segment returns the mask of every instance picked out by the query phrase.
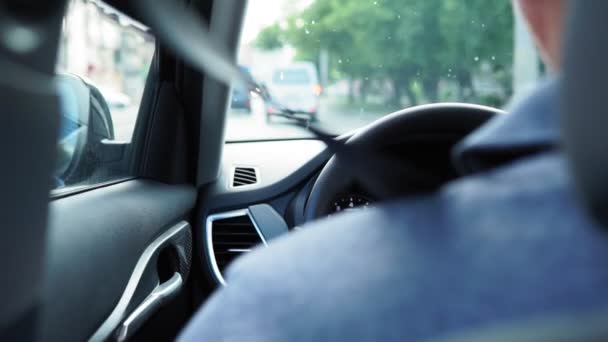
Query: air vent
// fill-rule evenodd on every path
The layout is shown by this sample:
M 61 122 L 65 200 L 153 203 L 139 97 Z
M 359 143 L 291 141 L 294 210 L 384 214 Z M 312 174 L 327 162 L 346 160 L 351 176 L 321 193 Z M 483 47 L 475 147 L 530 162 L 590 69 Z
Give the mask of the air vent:
M 247 167 L 236 167 L 234 170 L 232 186 L 235 187 L 256 184 L 258 180 L 257 170 L 255 168 Z
M 212 253 L 211 258 L 212 258 L 213 270 L 222 284 L 224 283 L 223 276 L 224 271 L 232 261 L 241 255 L 248 252 L 257 245 L 265 243 L 250 217 L 247 210 L 238 211 L 214 215 L 210 216 L 207 221 L 207 228 L 208 246 L 208 250 Z

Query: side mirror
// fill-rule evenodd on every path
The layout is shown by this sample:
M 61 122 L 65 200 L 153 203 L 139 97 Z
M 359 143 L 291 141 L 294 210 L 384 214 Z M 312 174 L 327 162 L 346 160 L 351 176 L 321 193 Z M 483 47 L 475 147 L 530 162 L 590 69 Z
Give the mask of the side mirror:
M 100 91 L 92 84 L 74 75 L 68 74 L 57 75 L 56 81 L 61 100 L 61 125 L 58 143 L 58 151 L 55 172 L 55 187 L 59 188 L 69 184 L 77 184 L 89 178 L 96 170 L 99 165 L 99 153 L 102 149 L 100 145 L 107 141 L 112 141 L 114 137 L 114 129 L 111 114 L 107 103 Z

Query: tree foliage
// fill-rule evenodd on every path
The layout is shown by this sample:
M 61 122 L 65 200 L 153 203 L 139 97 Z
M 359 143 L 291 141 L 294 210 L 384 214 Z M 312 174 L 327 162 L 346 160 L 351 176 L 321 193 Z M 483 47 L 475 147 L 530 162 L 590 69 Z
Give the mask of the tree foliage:
M 278 24 L 273 24 L 260 32 L 257 37 L 255 42 L 255 46 L 263 50 L 272 50 L 282 48 L 284 45 L 284 36 L 282 31 Z
M 364 81 L 384 80 L 390 83 L 394 93 L 393 100 L 398 103 L 405 95 L 413 105 L 423 96 L 426 100 L 435 101 L 439 99 L 439 86 L 441 82 L 454 82 L 461 92 L 460 97 L 474 96 L 473 78 L 481 69 L 482 65 L 489 65 L 493 72 L 508 76 L 512 64 L 513 36 L 513 19 L 509 0 L 358 0 L 315 0 L 309 7 L 289 18 L 287 27 L 283 29 L 276 25 L 271 26 L 261 32 L 256 44 L 263 48 L 275 48 L 283 44 L 288 44 L 296 48 L 299 59 L 317 61 L 320 49 L 326 49 L 331 57 L 331 75 Z

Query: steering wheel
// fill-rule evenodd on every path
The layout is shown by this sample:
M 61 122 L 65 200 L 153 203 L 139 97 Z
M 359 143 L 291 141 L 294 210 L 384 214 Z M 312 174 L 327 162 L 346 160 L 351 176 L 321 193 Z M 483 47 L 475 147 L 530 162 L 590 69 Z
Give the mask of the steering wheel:
M 505 113 L 498 109 L 477 105 L 457 103 L 442 103 L 413 107 L 399 111 L 384 117 L 359 130 L 346 140 L 346 145 L 363 149 L 381 154 L 392 146 L 403 146 L 408 144 L 422 147 L 426 143 L 432 143 L 439 140 L 450 141 L 450 146 L 457 142 L 491 118 L 495 115 Z M 305 207 L 304 217 L 307 222 L 328 215 L 332 204 L 336 197 L 354 184 L 369 183 L 361 179 L 375 175 L 367 175 L 360 172 L 352 172 L 352 166 L 337 154 L 329 160 L 320 173 L 313 186 Z M 394 175 L 388 179 L 389 185 L 398 191 L 400 195 L 416 192 L 415 179 L 410 182 L 402 178 L 425 174 L 432 170 L 415 169 L 415 164 L 410 163 L 407 175 L 401 174 Z M 435 156 L 428 156 L 446 164 L 450 156 L 442 154 Z M 438 177 L 433 181 L 437 187 L 446 181 L 445 177 Z

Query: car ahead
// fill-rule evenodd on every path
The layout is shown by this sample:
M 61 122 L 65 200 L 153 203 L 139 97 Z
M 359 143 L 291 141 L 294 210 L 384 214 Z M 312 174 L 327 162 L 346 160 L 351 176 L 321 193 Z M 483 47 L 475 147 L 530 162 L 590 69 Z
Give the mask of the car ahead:
M 322 88 L 319 84 L 316 67 L 313 63 L 307 62 L 299 62 L 275 69 L 267 88 L 277 103 L 299 112 L 306 113 L 310 115 L 311 120 L 316 120 L 318 115 L 320 96 L 322 92 Z M 267 117 L 269 120 L 271 116 L 277 114 L 277 109 L 270 105 L 267 108 Z
M 251 112 L 251 96 L 249 90 L 242 86 L 238 85 L 233 88 L 232 92 L 231 103 L 231 109 L 243 110 L 247 112 Z
M 235 84 L 232 89 L 231 98 L 231 109 L 243 110 L 250 114 L 251 111 L 251 91 L 246 86 L 239 84 Z M 249 69 L 243 66 L 239 67 L 243 73 L 251 76 Z

